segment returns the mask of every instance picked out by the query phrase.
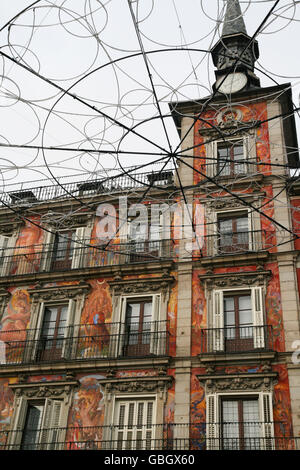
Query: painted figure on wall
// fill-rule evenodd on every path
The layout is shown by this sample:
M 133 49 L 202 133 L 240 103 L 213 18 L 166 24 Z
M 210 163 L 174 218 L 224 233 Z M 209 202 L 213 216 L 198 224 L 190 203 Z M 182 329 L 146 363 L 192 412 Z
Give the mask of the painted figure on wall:
M 104 413 L 103 398 L 103 392 L 100 385 L 98 384 L 98 380 L 106 377 L 99 375 L 91 375 L 89 376 L 85 376 L 80 379 L 80 388 L 75 395 L 73 405 L 70 412 L 68 425 L 69 429 L 66 442 L 67 442 L 67 448 L 73 450 L 100 449 L 102 438 Z
M 15 274 L 23 274 L 34 273 L 39 270 L 43 248 L 42 244 L 43 242 L 44 233 L 42 229 L 36 225 L 33 224 L 27 219 L 23 228 L 22 228 L 13 253 L 13 262 L 10 268 L 10 275 Z M 33 218 L 32 221 L 39 224 L 39 218 Z
M 0 359 L 2 363 L 9 362 L 17 362 L 22 359 L 22 352 L 26 338 L 26 330 L 30 317 L 30 297 L 28 292 L 23 289 L 16 289 L 13 293 L 7 308 L 1 320 L 0 327 L 0 342 L 1 350 Z
M 112 310 L 111 298 L 107 282 L 103 280 L 91 280 L 92 291 L 87 299 L 82 313 L 79 345 L 78 354 L 82 357 L 88 358 L 105 356 L 108 352 L 110 337 L 111 318 Z

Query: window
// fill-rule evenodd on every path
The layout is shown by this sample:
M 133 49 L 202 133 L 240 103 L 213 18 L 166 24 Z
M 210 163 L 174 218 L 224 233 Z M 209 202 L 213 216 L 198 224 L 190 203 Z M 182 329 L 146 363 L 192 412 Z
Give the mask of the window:
M 160 293 L 155 295 L 135 296 L 130 297 L 122 296 L 118 299 L 118 305 L 114 312 L 113 316 L 112 331 L 110 343 L 110 357 L 121 356 L 119 357 L 134 356 L 166 355 L 167 345 L 167 334 L 166 305 L 162 308 L 162 301 Z
M 235 140 L 237 141 L 217 142 L 217 176 L 234 176 L 246 173 L 246 163 L 245 165 L 246 155 L 244 141 L 242 140 Z
M 151 328 L 152 312 L 152 298 L 141 300 L 128 300 L 126 304 L 125 330 L 124 347 L 123 355 L 130 356 L 139 356 L 148 355 L 150 351 Z
M 28 346 L 25 352 L 25 361 L 36 361 L 41 362 L 62 360 L 70 357 L 72 351 L 75 351 L 75 337 L 74 330 L 70 325 L 74 325 L 74 321 L 76 306 L 76 301 L 72 299 L 63 303 L 47 303 L 41 302 L 39 306 L 39 314 L 37 319 L 36 326 L 33 330 L 29 329 L 28 338 L 27 342 Z
M 86 255 L 88 252 L 88 247 L 84 247 L 84 241 L 86 240 L 90 241 L 91 227 L 80 227 L 75 230 L 68 230 L 55 233 L 53 229 L 50 226 L 49 231 L 45 231 L 44 250 L 42 256 L 40 271 L 53 271 L 57 270 L 60 271 L 79 268 L 84 265 Z
M 272 402 L 272 394 L 269 392 L 260 392 L 257 394 L 244 393 L 239 395 L 235 394 L 211 394 L 206 397 L 206 415 L 207 425 L 206 430 L 207 444 L 207 448 L 211 450 L 216 450 L 220 449 L 229 450 L 258 450 L 271 449 L 275 446 L 273 440 L 274 434 L 274 430 Z
M 221 405 L 222 421 L 222 428 L 221 432 L 222 438 L 222 448 L 226 450 L 260 450 L 261 424 L 259 421 L 259 407 L 258 398 L 241 398 L 235 399 L 226 397 L 222 399 Z
M 66 346 L 65 344 L 68 309 L 68 305 L 46 306 L 44 312 L 40 338 L 38 344 L 37 361 L 48 361 L 61 359 L 63 351 Z
M 229 352 L 236 351 L 248 351 L 253 350 L 253 320 L 252 309 L 251 292 L 247 293 L 241 293 L 233 295 L 232 294 L 224 295 L 224 311 L 225 343 L 225 351 Z
M 240 214 L 233 216 L 218 215 L 218 250 L 219 254 L 236 253 L 234 252 L 248 251 L 250 247 L 249 242 L 249 226 L 248 213 Z
M 13 434 L 13 448 L 24 450 L 54 450 L 59 448 L 63 442 L 62 437 L 61 419 L 62 401 L 55 400 L 47 398 L 46 400 L 35 400 L 31 401 L 21 398 L 21 402 L 18 409 L 16 420 L 16 428 Z
M 211 321 L 212 327 L 209 331 L 208 344 L 209 350 L 230 352 L 251 351 L 257 349 L 263 349 L 268 346 L 267 328 L 264 324 L 264 312 L 263 287 L 254 287 L 250 289 L 230 290 L 217 290 L 213 291 L 212 300 L 212 317 Z
M 74 251 L 74 244 L 75 230 L 65 231 L 56 233 L 55 238 L 53 250 L 53 255 L 51 268 L 54 270 L 59 270 L 70 269 L 72 265 L 72 259 Z
M 246 136 L 241 136 L 225 141 L 223 139 L 218 141 L 215 140 L 211 141 L 211 135 L 208 139 L 208 141 L 205 145 L 207 158 L 207 176 L 212 178 L 217 177 L 234 177 L 256 173 L 256 150 L 255 133 L 250 133 Z
M 115 407 L 114 429 L 112 442 L 115 449 L 122 450 L 150 450 L 155 448 L 154 441 L 155 430 L 154 429 L 154 398 L 150 399 L 143 398 L 143 399 L 116 400 Z

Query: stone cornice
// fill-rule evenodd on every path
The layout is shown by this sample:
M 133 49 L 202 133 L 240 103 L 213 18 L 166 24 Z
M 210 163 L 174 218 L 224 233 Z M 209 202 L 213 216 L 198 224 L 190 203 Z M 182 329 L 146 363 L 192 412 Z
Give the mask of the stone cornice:
M 272 391 L 274 385 L 277 381 L 278 375 L 276 372 L 263 372 L 259 373 L 248 373 L 213 375 L 215 374 L 197 375 L 199 382 L 205 385 L 206 393 L 226 392 L 243 391 L 241 392 L 260 391 L 265 391 L 269 392 Z
M 207 289 L 221 288 L 242 287 L 249 286 L 260 285 L 264 284 L 266 280 L 272 275 L 271 271 L 262 270 L 260 271 L 238 272 L 220 274 L 206 273 L 206 274 L 198 276 L 199 280 L 203 282 Z
M 163 261 L 165 260 L 158 261 L 135 264 L 127 265 L 97 267 L 68 270 L 69 271 L 58 271 L 38 273 L 30 274 L 12 275 L 0 277 L 0 286 L 30 285 L 37 282 L 42 283 L 46 283 L 68 281 L 72 281 L 97 278 L 100 276 L 104 278 L 113 277 L 121 273 L 122 276 L 129 275 L 150 274 L 158 273 L 160 274 L 166 270 L 169 272 L 174 266 L 174 262 L 170 260 Z
M 45 301 L 54 300 L 62 300 L 68 298 L 74 298 L 78 296 L 86 294 L 90 290 L 91 286 L 83 282 L 78 283 L 80 284 L 70 285 L 64 285 L 52 287 L 44 287 L 39 284 L 33 289 L 27 289 L 34 302 L 36 300 L 41 301 L 41 300 Z
M 65 403 L 67 404 L 69 400 L 71 395 L 71 391 L 75 388 L 79 386 L 79 381 L 72 379 L 70 380 L 46 382 L 26 383 L 10 384 L 9 386 L 15 393 L 15 397 L 24 397 L 29 399 L 48 398 L 63 398 Z
M 157 376 L 145 377 L 141 377 L 111 378 L 97 381 L 104 387 L 107 394 L 116 393 L 131 393 L 135 394 L 142 393 L 154 393 L 165 394 L 167 390 L 173 383 L 173 378 L 170 376 L 159 375 Z
M 173 276 L 166 275 L 161 277 L 154 277 L 139 279 L 120 279 L 110 282 L 110 287 L 114 295 L 125 295 L 129 294 L 164 292 L 168 291 L 175 280 Z

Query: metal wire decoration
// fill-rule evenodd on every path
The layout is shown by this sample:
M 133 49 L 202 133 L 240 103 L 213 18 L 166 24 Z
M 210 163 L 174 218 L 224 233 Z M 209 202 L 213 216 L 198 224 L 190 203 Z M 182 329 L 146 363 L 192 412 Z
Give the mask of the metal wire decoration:
M 223 183 L 217 175 L 210 177 L 193 166 L 197 156 L 188 158 L 182 149 L 190 129 L 179 139 L 171 113 L 180 101 L 194 102 L 207 96 L 201 111 L 194 119 L 193 126 L 202 121 L 218 90 L 211 91 L 215 79 L 210 50 L 221 37 L 226 5 L 224 0 L 190 0 L 183 2 L 176 0 L 44 0 L 12 2 L 3 0 L 2 11 L 0 62 L 0 204 L 35 225 L 50 223 L 58 229 L 71 227 L 74 212 L 57 211 L 44 214 L 40 222 L 33 221 L 39 201 L 70 198 L 80 203 L 80 210 L 94 207 L 93 202 L 99 191 L 86 192 L 88 188 L 100 189 L 112 201 L 114 192 L 122 190 L 123 194 L 138 194 L 139 201 L 161 202 L 161 196 L 155 194 L 155 181 L 162 181 L 159 190 L 167 192 L 164 201 L 179 199 L 187 203 L 187 188 L 180 179 L 179 165 L 195 171 L 204 178 L 199 185 L 214 181 L 214 187 L 207 187 L 207 196 L 222 199 L 224 192 L 236 199 L 242 198 L 233 191 L 233 185 L 246 176 L 238 171 L 229 185 Z M 259 40 L 261 47 L 271 43 L 283 53 L 291 47 L 289 36 L 294 33 L 300 21 L 299 2 L 295 0 L 241 0 L 241 14 L 253 32 L 250 41 Z M 263 57 L 262 62 L 256 62 L 255 71 L 265 87 L 289 81 L 297 96 L 299 76 L 291 53 L 286 55 L 284 65 L 274 57 Z M 282 232 L 284 243 L 300 237 L 262 210 L 275 199 L 280 204 L 281 190 L 270 197 L 266 196 L 261 207 L 242 201 L 247 208 L 267 218 Z M 20 212 L 15 195 L 25 191 L 32 196 L 27 198 L 26 214 Z M 178 184 L 172 193 L 165 185 L 171 171 L 178 178 Z M 218 127 L 218 140 L 236 136 L 234 129 L 230 135 Z M 226 109 L 233 107 L 231 95 L 226 95 Z M 291 171 L 288 166 L 272 162 L 271 167 L 284 167 L 287 174 Z M 250 174 L 259 174 L 259 165 L 256 161 Z M 293 113 L 299 120 L 299 106 L 295 101 Z M 289 175 L 296 181 L 299 177 L 296 170 Z M 198 145 L 188 148 L 191 156 Z M 283 114 L 282 119 L 288 119 L 291 114 Z M 216 163 L 213 157 L 206 165 Z M 289 189 L 289 179 L 284 188 Z M 289 148 L 290 154 L 297 149 Z

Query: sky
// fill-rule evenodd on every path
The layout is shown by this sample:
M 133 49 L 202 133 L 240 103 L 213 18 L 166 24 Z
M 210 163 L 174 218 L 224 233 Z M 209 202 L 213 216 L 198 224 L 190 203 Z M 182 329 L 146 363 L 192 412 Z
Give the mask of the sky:
M 3 191 L 11 190 L 11 186 L 34 180 L 41 184 L 57 178 L 65 177 L 78 181 L 110 174 L 128 166 L 147 165 L 145 171 L 154 168 L 161 169 L 166 160 L 161 157 L 178 145 L 178 136 L 173 122 L 169 115 L 168 102 L 199 99 L 209 95 L 215 79 L 214 69 L 209 51 L 220 37 L 224 12 L 224 0 L 134 0 L 129 4 L 127 0 L 41 0 L 36 2 L 25 0 L 1 0 L 1 51 L 17 61 L 1 57 L 0 116 L 1 123 L 0 144 L 31 145 L 35 149 L 0 148 L 0 179 Z M 281 0 L 258 36 L 260 51 L 256 74 L 260 77 L 262 86 L 273 86 L 274 80 L 279 84 L 291 82 L 295 106 L 299 106 L 300 77 L 298 55 L 300 8 L 298 1 Z M 275 2 L 271 0 L 240 1 L 249 36 L 254 33 Z M 35 6 L 17 18 L 9 28 L 4 25 L 33 2 Z M 37 147 L 59 147 L 64 150 L 38 150 Z M 62 91 L 69 90 L 75 98 Z

